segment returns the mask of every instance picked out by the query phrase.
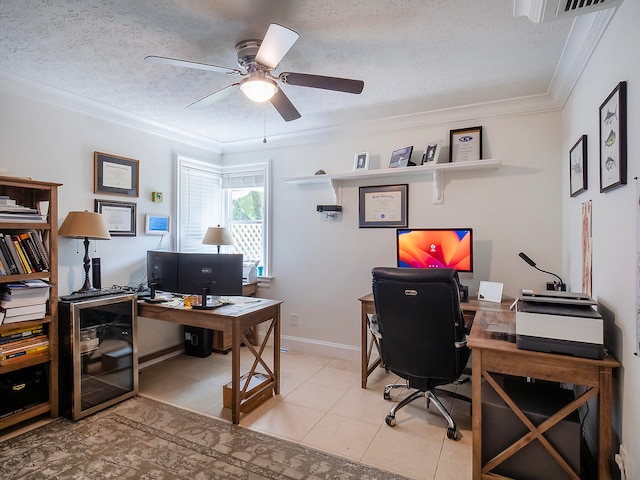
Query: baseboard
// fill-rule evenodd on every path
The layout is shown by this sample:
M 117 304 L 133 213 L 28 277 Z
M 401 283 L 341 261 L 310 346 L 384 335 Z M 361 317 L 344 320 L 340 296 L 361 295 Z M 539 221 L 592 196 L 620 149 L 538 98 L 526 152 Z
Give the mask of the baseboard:
M 361 357 L 361 350 L 360 346 L 355 346 L 315 340 L 305 338 L 282 335 L 281 340 L 281 349 L 293 350 L 302 353 L 327 356 L 353 361 L 359 362 Z
M 138 362 L 139 364 L 139 368 L 147 367 L 160 362 L 169 358 L 176 356 L 180 354 L 184 351 L 184 344 L 178 344 L 171 347 L 166 348 L 162 350 L 145 355 L 140 357 Z

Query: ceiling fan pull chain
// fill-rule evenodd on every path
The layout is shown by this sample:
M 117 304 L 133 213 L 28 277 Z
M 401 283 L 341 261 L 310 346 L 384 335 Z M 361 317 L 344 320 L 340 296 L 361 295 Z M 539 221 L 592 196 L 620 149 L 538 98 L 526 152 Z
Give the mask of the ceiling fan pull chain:
M 266 131 L 267 118 L 266 105 L 266 101 L 263 105 L 264 117 L 264 132 L 263 143 L 267 144 Z

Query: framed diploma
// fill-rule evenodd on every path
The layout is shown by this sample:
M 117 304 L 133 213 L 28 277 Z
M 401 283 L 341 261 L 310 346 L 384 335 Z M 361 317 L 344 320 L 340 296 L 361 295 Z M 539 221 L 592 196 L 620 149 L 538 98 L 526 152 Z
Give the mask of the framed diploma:
M 101 200 L 95 199 L 95 212 L 100 213 L 103 217 L 111 236 L 136 236 L 136 203 Z
M 94 152 L 94 193 L 103 193 L 139 197 L 139 161 L 123 157 L 115 156 L 99 152 Z
M 359 187 L 359 228 L 378 227 L 408 227 L 408 184 L 400 184 L 398 185 Z
M 476 161 L 482 159 L 482 126 L 477 127 L 450 130 L 450 145 L 449 162 L 455 162 Z

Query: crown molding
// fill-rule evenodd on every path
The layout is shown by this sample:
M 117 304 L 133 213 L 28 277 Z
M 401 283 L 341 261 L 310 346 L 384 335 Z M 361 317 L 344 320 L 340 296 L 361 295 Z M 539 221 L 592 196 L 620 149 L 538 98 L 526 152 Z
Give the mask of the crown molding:
M 52 87 L 4 72 L 0 72 L 0 91 L 36 100 L 79 113 L 158 135 L 165 138 L 208 150 L 222 155 L 222 144 L 214 140 L 172 127 L 126 111 L 119 109 Z

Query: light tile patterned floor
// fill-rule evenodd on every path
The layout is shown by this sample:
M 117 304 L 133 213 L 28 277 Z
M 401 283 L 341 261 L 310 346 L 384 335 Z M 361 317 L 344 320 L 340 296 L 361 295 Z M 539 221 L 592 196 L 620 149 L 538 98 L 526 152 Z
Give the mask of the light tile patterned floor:
M 399 411 L 396 417 L 397 425 L 392 428 L 385 424 L 385 417 L 394 402 L 383 400 L 383 385 L 394 382 L 397 377 L 380 369 L 370 375 L 367 390 L 360 387 L 360 363 L 289 351 L 281 354 L 281 393 L 241 419 L 241 425 L 251 429 L 287 439 L 311 447 L 416 479 L 443 480 L 463 480 L 471 478 L 471 427 L 470 408 L 468 403 L 446 397 L 440 398 L 453 414 L 463 437 L 459 442 L 446 439 L 446 423 L 434 405 L 427 409 L 425 402 L 418 400 Z M 230 421 L 230 411 L 222 406 L 222 386 L 230 381 L 231 355 L 213 354 L 206 358 L 180 355 L 142 369 L 140 373 L 140 394 L 152 398 Z M 248 352 L 243 348 L 242 356 L 244 371 L 249 369 L 251 362 Z M 470 397 L 470 382 L 456 387 L 459 392 Z M 398 389 L 392 393 L 392 400 L 397 401 L 406 394 L 406 390 Z

